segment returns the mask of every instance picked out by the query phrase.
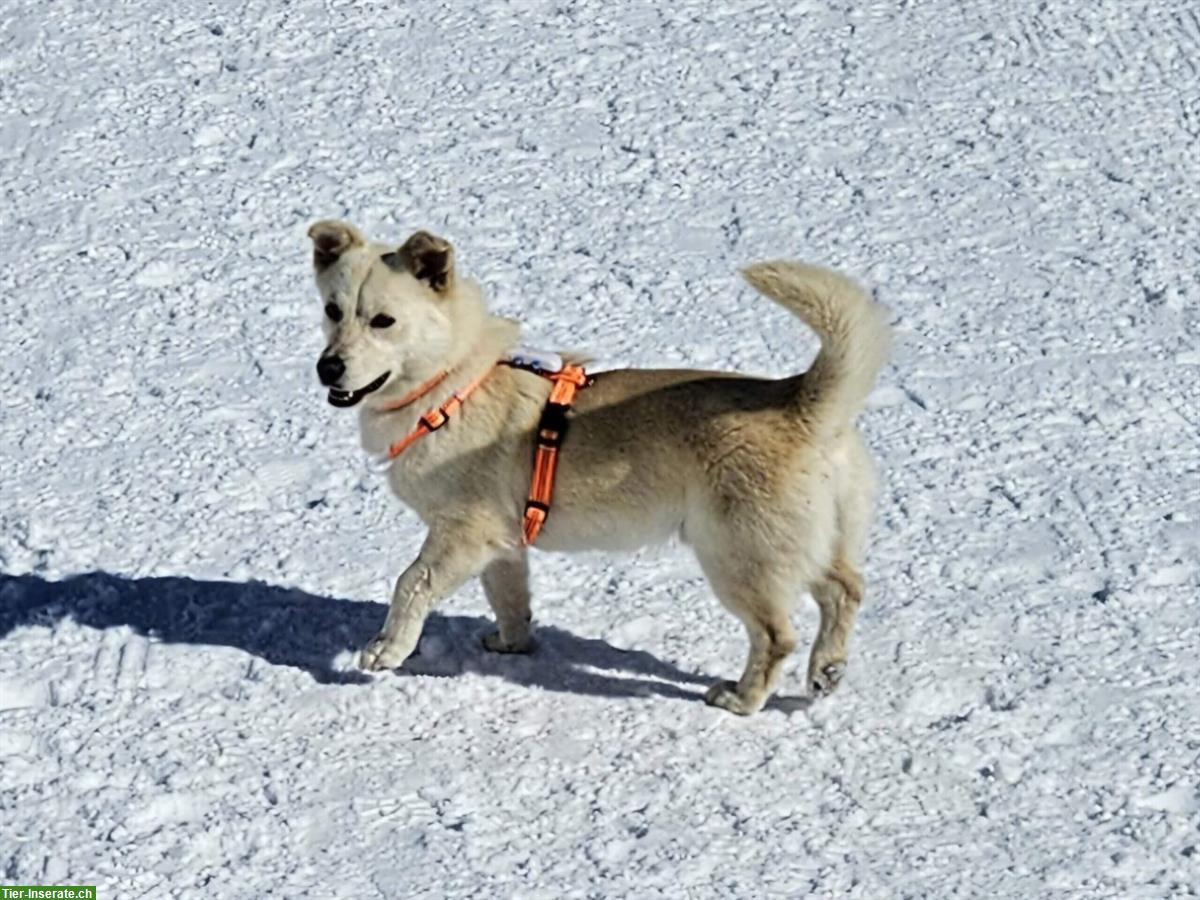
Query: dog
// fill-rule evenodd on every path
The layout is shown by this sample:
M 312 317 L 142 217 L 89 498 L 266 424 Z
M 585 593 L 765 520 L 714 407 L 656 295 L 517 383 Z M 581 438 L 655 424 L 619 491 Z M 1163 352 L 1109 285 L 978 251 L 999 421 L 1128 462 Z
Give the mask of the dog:
M 704 698 L 711 705 L 745 716 L 761 709 L 775 688 L 782 664 L 798 643 L 788 615 L 798 592 L 808 589 L 820 608 L 820 623 L 807 668 L 810 691 L 822 695 L 836 688 L 845 670 L 849 637 L 864 593 L 861 565 L 873 499 L 875 468 L 854 423 L 887 356 L 891 333 L 884 309 L 851 280 L 833 271 L 795 261 L 753 263 L 741 272 L 751 286 L 805 322 L 820 337 L 821 349 L 807 372 L 779 380 L 697 370 L 619 370 L 596 373 L 571 408 L 548 513 L 535 545 L 545 551 L 627 551 L 677 536 L 690 546 L 719 601 L 743 623 L 749 638 L 749 656 L 739 681 L 714 683 Z M 316 368 L 331 405 L 358 408 L 362 445 L 369 455 L 386 456 L 404 440 L 414 440 L 386 468 L 390 487 L 426 524 L 429 532 L 416 558 L 397 579 L 383 630 L 360 652 L 359 665 L 370 672 L 397 667 L 414 651 L 430 609 L 472 576 L 479 575 L 498 627 L 483 640 L 489 651 L 518 654 L 532 649 L 527 553 L 521 526 L 541 418 L 553 384 L 543 373 L 499 364 L 519 343 L 518 323 L 489 314 L 480 285 L 458 273 L 451 243 L 420 230 L 399 247 L 371 242 L 352 224 L 325 219 L 310 226 L 315 280 L 323 307 L 326 344 Z M 421 414 L 449 401 L 456 414 L 434 431 Z

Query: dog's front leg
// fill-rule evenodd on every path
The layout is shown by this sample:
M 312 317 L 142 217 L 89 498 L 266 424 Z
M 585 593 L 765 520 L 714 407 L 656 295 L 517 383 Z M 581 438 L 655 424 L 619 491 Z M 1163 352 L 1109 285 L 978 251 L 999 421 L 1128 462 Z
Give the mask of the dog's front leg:
M 526 552 L 521 551 L 517 556 L 496 559 L 484 569 L 481 578 L 487 599 L 496 617 L 498 630 L 487 634 L 482 638 L 485 648 L 494 652 L 505 653 L 525 653 L 532 650 L 530 598 Z
M 398 667 L 415 649 L 426 618 L 434 605 L 483 568 L 493 555 L 493 550 L 486 542 L 465 540 L 462 534 L 447 534 L 431 531 L 418 557 L 398 578 L 383 630 L 361 651 L 360 666 L 365 670 L 376 671 Z

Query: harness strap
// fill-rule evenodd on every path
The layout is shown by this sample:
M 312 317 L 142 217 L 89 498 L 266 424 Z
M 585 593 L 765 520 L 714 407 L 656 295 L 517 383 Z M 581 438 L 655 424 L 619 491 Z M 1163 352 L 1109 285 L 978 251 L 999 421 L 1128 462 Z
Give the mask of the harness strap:
M 539 422 L 536 438 L 531 484 L 525 507 L 523 522 L 523 540 L 525 545 L 531 545 L 540 533 L 547 518 L 552 500 L 559 450 L 565 438 L 568 424 L 567 413 L 574 401 L 577 391 L 589 383 L 589 379 L 582 367 L 566 365 L 559 372 L 542 374 L 553 382 L 552 390 Z
M 487 370 L 463 388 L 453 393 L 448 400 L 439 407 L 430 409 L 419 418 L 417 426 L 403 438 L 389 446 L 386 457 L 392 461 L 420 439 L 444 426 L 449 419 L 458 412 L 467 398 L 489 377 L 494 367 Z M 434 387 L 445 377 L 444 373 L 431 381 Z M 401 407 L 391 404 L 387 409 L 396 409 Z M 421 393 L 428 393 L 427 389 Z

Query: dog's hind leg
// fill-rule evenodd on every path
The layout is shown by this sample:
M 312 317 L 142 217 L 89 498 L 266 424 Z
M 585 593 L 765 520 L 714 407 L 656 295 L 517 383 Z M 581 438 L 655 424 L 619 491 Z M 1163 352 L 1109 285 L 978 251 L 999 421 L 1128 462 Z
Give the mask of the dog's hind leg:
M 843 558 L 839 557 L 820 582 L 812 586 L 812 594 L 820 609 L 820 626 L 810 656 L 808 668 L 808 681 L 813 694 L 826 694 L 832 692 L 840 682 L 846 666 L 848 641 L 863 597 L 863 581 L 860 574 Z
M 524 653 L 532 650 L 530 597 L 528 574 L 527 554 L 523 550 L 517 556 L 499 558 L 488 565 L 483 571 L 481 579 L 486 597 L 496 617 L 498 631 L 488 633 L 483 638 L 483 647 L 494 652 L 509 653 Z
M 783 662 L 796 647 L 796 638 L 789 616 L 793 589 L 771 564 L 753 565 L 747 560 L 734 561 L 735 553 L 724 553 L 716 557 L 698 552 L 701 564 L 718 598 L 745 626 L 750 644 L 746 666 L 738 682 L 718 682 L 711 687 L 705 697 L 707 703 L 741 715 L 749 715 L 761 709 L 769 697 L 780 675 Z
M 864 596 L 864 587 L 860 566 L 871 513 L 874 478 L 870 459 L 858 436 L 854 435 L 850 444 L 850 475 L 843 480 L 838 498 L 838 537 L 832 562 L 822 576 L 812 583 L 811 592 L 820 610 L 820 626 L 810 656 L 808 668 L 808 684 L 814 694 L 828 694 L 837 687 L 845 671 L 849 639 Z

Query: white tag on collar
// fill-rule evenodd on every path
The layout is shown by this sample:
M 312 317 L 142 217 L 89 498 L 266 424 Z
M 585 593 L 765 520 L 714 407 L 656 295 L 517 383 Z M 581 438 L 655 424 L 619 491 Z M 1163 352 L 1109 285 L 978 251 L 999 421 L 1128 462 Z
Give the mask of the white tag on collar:
M 373 475 L 380 476 L 387 474 L 394 460 L 386 455 L 378 456 L 368 453 L 364 455 L 364 461 L 366 469 Z
M 508 354 L 506 361 L 515 367 L 527 369 L 546 374 L 555 374 L 561 371 L 565 365 L 563 357 L 559 354 L 551 351 L 543 351 L 530 348 L 520 347 Z

